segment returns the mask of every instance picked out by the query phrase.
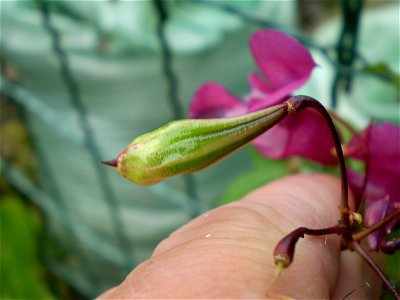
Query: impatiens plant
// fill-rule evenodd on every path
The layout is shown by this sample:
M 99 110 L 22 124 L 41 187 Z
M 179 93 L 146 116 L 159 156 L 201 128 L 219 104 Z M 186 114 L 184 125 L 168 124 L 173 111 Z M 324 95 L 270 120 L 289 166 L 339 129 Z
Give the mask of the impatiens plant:
M 316 64 L 307 50 L 295 39 L 281 32 L 270 30 L 261 30 L 250 36 L 250 48 L 254 58 L 263 75 L 252 72 L 249 76 L 251 92 L 241 100 L 232 95 L 221 85 L 210 82 L 205 84 L 195 93 L 190 108 L 190 119 L 171 122 L 161 128 L 137 138 L 122 151 L 115 160 L 102 163 L 115 167 L 120 174 L 138 184 L 147 185 L 156 183 L 171 176 L 199 171 L 218 162 L 250 142 L 265 156 L 271 159 L 279 159 L 296 156 L 316 162 L 323 165 L 338 166 L 341 174 L 341 218 L 338 223 L 328 228 L 316 229 L 301 227 L 295 230 L 282 239 L 275 248 L 274 257 L 278 270 L 287 267 L 292 263 L 296 242 L 305 235 L 316 235 L 339 234 L 342 238 L 342 248 L 357 251 L 381 278 L 390 292 L 399 300 L 399 294 L 379 268 L 360 245 L 362 239 L 367 238 L 371 250 L 392 254 L 400 248 L 400 238 L 393 238 L 390 234 L 400 223 L 400 127 L 389 123 L 372 124 L 359 133 L 335 114 L 331 115 L 318 101 L 308 96 L 292 96 L 293 92 L 308 80 Z M 339 122 L 352 133 L 352 137 L 346 145 L 336 130 L 333 120 Z M 364 173 L 346 167 L 345 158 L 364 162 Z M 348 198 L 348 186 L 353 191 L 356 201 L 354 210 L 350 209 Z M 364 211 L 364 226 L 361 215 Z

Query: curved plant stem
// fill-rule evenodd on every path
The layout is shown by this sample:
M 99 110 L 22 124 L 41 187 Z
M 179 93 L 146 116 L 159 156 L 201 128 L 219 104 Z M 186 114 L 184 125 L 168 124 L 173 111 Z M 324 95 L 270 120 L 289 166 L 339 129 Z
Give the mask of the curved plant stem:
M 334 143 L 335 148 L 341 175 L 341 203 L 340 207 L 341 213 L 341 220 L 345 228 L 350 228 L 349 216 L 350 210 L 348 200 L 348 185 L 345 161 L 341 144 L 339 137 L 334 124 L 328 112 L 325 108 L 320 102 L 313 98 L 308 96 L 299 95 L 292 97 L 287 101 L 288 105 L 288 111 L 294 113 L 306 108 L 313 108 L 322 116 L 326 123 Z M 347 241 L 351 240 L 351 234 L 348 229 L 348 233 L 344 232 L 344 237 Z
M 400 296 L 396 289 L 394 287 L 386 276 L 373 260 L 372 260 L 360 245 L 358 242 L 354 241 L 351 245 L 354 250 L 363 258 L 374 271 L 380 278 L 389 291 L 391 292 L 395 299 L 400 300 Z

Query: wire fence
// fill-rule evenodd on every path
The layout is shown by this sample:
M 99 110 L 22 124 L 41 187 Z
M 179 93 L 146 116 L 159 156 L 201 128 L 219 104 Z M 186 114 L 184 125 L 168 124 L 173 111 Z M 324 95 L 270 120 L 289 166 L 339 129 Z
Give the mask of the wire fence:
M 94 82 L 82 84 L 83 77 L 91 73 L 82 70 L 91 66 L 91 61 L 81 68 L 82 57 L 74 57 L 71 64 L 70 56 L 74 49 L 64 47 L 64 42 L 68 31 L 59 29 L 66 24 L 52 19 L 54 15 L 67 10 L 64 3 L 41 1 L 29 8 L 32 15 L 41 21 L 34 26 L 42 26 L 40 38 L 48 41 L 50 49 L 48 64 L 57 71 L 43 75 L 58 91 L 42 97 L 24 77 L 19 83 L 1 74 L 1 92 L 21 107 L 26 117 L 26 122 L 39 163 L 40 182 L 36 183 L 27 177 L 24 172 L 2 156 L 1 161 L 1 171 L 12 184 L 34 201 L 44 212 L 51 237 L 62 241 L 68 259 L 57 260 L 51 252 L 47 262 L 51 268 L 88 297 L 92 297 L 121 280 L 124 275 L 147 256 L 158 242 L 174 229 L 216 204 L 203 199 L 215 199 L 240 170 L 245 157 L 232 161 L 219 171 L 201 176 L 185 175 L 180 179 L 149 188 L 132 187 L 116 176 L 110 175 L 109 169 L 98 166 L 98 162 L 109 157 L 125 143 L 129 142 L 130 133 L 116 131 L 108 132 L 103 128 L 114 122 L 119 122 L 119 126 L 136 124 L 129 121 L 129 113 L 120 110 L 139 110 L 135 104 L 126 100 L 128 107 L 122 107 L 110 100 L 103 100 L 96 104 L 86 99 L 90 93 L 84 90 Z M 191 3 L 192 5 L 234 16 L 250 28 L 274 28 L 291 34 L 308 47 L 322 54 L 336 70 L 330 87 L 332 107 L 337 107 L 339 92 L 351 92 L 353 77 L 365 73 L 377 80 L 391 83 L 393 79 L 388 72 L 370 72 L 367 67 L 371 65 L 358 47 L 360 24 L 365 5 L 363 0 L 341 1 L 342 28 L 337 40 L 330 45 L 322 45 L 300 31 L 294 26 L 288 26 L 253 13 L 251 9 L 227 2 L 202 0 Z M 150 4 L 156 20 L 155 31 L 159 52 L 152 55 L 144 66 L 160 74 L 147 91 L 151 96 L 151 86 L 158 85 L 165 100 L 157 99 L 157 108 L 151 110 L 152 117 L 156 119 L 149 127 L 169 119 L 185 118 L 184 100 L 180 99 L 185 84 L 184 73 L 195 66 L 182 67 L 183 63 L 175 59 L 177 55 L 166 34 L 166 28 L 170 20 L 170 4 L 161 0 L 153 0 Z M 102 106 L 115 109 L 108 112 L 108 118 L 104 121 L 98 109 Z M 14 55 L 2 41 L 1 53 L 8 59 Z M 145 108 L 137 113 L 135 122 L 139 123 L 146 119 Z M 138 78 L 136 86 L 145 85 L 140 76 L 148 80 L 152 77 L 144 71 Z M 85 18 L 70 11 L 69 17 L 79 24 Z M 74 189 L 76 183 L 67 183 L 69 176 L 86 188 L 79 191 Z M 57 138 L 42 138 L 43 130 L 52 132 Z M 105 99 L 119 95 L 107 94 L 107 87 L 100 87 Z M 131 79 L 126 78 L 112 91 L 117 92 L 118 87 L 128 85 Z M 109 147 L 114 135 L 118 147 Z M 122 59 L 127 64 L 134 69 L 136 65 Z M 70 263 L 72 257 L 77 257 L 78 263 Z M 29 50 L 22 53 L 29 61 Z M 84 168 L 89 169 L 87 174 L 80 174 Z M 59 99 L 48 100 L 53 97 L 62 94 Z M 77 76 L 77 69 L 85 74 Z M 64 107 L 68 107 L 68 113 L 62 112 Z M 250 29 L 245 29 L 243 35 L 247 35 Z M 42 87 L 47 85 L 38 79 Z M 107 63 L 113 73 L 114 67 Z M 93 226 L 94 222 L 105 224 Z M 130 72 L 121 72 L 123 77 Z M 104 77 L 107 81 L 113 74 Z M 157 118 L 157 114 L 163 114 L 163 117 Z M 110 5 L 118 5 L 111 0 Z M 200 57 L 199 65 L 204 63 Z M 167 113 L 162 108 L 169 108 Z M 23 60 L 21 65 L 28 62 Z

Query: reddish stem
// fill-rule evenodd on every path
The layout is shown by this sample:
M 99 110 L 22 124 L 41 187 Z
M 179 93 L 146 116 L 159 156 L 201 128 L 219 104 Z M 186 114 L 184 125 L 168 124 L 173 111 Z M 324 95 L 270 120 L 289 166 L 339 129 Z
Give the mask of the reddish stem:
M 289 112 L 297 112 L 303 109 L 308 108 L 313 108 L 322 116 L 326 123 L 334 143 L 338 160 L 340 170 L 341 178 L 341 219 L 343 224 L 346 229 L 349 229 L 350 226 L 349 217 L 350 210 L 348 200 L 348 185 L 345 161 L 341 144 L 339 137 L 334 124 L 328 112 L 322 104 L 314 98 L 307 96 L 299 95 L 301 96 L 295 96 L 291 98 L 287 101 L 288 107 Z M 343 234 L 344 239 L 347 241 L 351 241 L 351 235 L 350 230 L 346 230 Z
M 362 231 L 353 234 L 353 240 L 359 241 L 361 240 L 373 232 L 381 228 L 386 224 L 391 221 L 398 216 L 400 216 L 400 209 L 395 211 L 394 212 L 379 222 L 368 228 Z
M 394 287 L 386 276 L 378 266 L 368 255 L 360 245 L 358 242 L 354 241 L 351 245 L 354 250 L 362 257 L 380 278 L 383 282 L 386 287 L 391 293 L 394 297 L 395 299 L 400 300 L 400 296 L 396 289 Z
M 367 138 L 365 139 L 361 138 L 358 134 L 356 130 L 347 122 L 337 114 L 333 111 L 330 111 L 330 114 L 334 120 L 335 120 L 341 124 L 351 133 L 353 138 L 356 138 L 361 146 L 360 149 L 358 146 L 357 149 L 358 151 L 362 157 L 362 160 L 365 161 L 364 177 L 363 182 L 360 189 L 361 190 L 364 195 L 368 181 L 369 171 L 369 163 L 368 159 L 367 146 L 364 142 L 369 139 L 370 130 L 367 131 Z M 357 199 L 357 201 L 355 209 L 357 211 L 362 201 L 362 197 L 361 199 Z

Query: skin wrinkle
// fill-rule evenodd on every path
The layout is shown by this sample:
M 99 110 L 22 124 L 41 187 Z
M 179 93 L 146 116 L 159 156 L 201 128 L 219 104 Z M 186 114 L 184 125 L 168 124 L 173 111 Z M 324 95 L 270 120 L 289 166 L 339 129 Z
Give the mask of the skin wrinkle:
M 202 237 L 192 239 L 179 244 L 175 244 L 174 248 L 176 247 L 182 247 L 186 246 L 191 247 L 202 247 L 211 243 L 212 245 L 217 246 L 225 246 L 229 245 L 233 247 L 239 248 L 241 247 L 246 248 L 250 250 L 258 250 L 262 251 L 266 254 L 262 247 L 250 247 L 249 244 L 251 242 L 255 242 L 262 241 L 262 243 L 256 243 L 260 245 L 265 244 L 265 237 L 260 237 L 254 236 L 243 236 L 243 231 L 235 230 L 221 230 L 223 231 L 213 232 L 209 238 L 205 238 L 204 234 Z M 152 256 L 153 257 L 162 255 L 173 249 L 173 247 L 169 249 L 165 249 L 165 251 L 159 252 Z M 225 234 L 227 233 L 241 233 L 242 236 L 236 236 L 230 237 Z M 246 247 L 237 245 L 238 242 L 242 243 L 246 242 Z M 268 251 L 267 255 L 272 255 L 272 251 Z M 209 239 L 213 239 L 210 242 Z M 231 243 L 227 243 L 228 240 Z M 225 241 L 225 243 L 222 242 Z M 192 245 L 195 244 L 195 246 Z
M 294 218 L 293 215 L 291 220 L 286 220 L 294 226 L 288 226 L 290 231 L 300 226 L 316 227 L 315 226 L 316 223 L 320 223 L 321 216 L 316 212 L 315 206 L 318 206 L 318 204 L 314 205 L 307 203 L 298 203 L 298 197 L 290 195 L 285 194 L 286 199 L 285 203 L 280 204 L 280 207 L 275 209 L 284 213 L 279 213 L 284 216 L 285 216 L 284 212 L 288 210 L 294 211 Z M 312 212 L 306 217 L 302 217 L 298 215 L 305 210 Z M 335 224 L 338 221 L 333 219 L 331 223 L 326 222 L 325 227 Z M 327 220 L 332 217 L 331 214 L 325 216 Z
M 295 228 L 295 224 L 291 221 L 293 220 L 288 219 L 284 212 L 282 213 L 281 211 L 274 207 L 269 204 L 258 202 L 253 201 L 250 205 L 257 205 L 257 209 L 253 208 L 249 208 L 252 210 L 257 213 L 262 214 L 266 224 L 272 224 L 274 227 L 274 229 L 278 230 L 281 235 L 284 236 L 284 234 L 288 232 L 282 228 L 282 224 L 278 222 L 276 222 L 276 220 L 281 221 L 283 218 L 284 220 L 289 223 L 284 225 L 291 225 Z M 249 205 L 246 201 L 246 197 L 243 201 L 239 203 L 235 203 L 234 205 L 242 208 L 247 208 L 248 204 Z M 264 212 L 262 213 L 259 208 L 263 208 Z
M 231 203 L 233 204 L 224 206 L 214 209 L 207 213 L 209 216 L 206 218 L 203 216 L 198 217 L 194 220 L 195 221 L 185 225 L 177 230 L 173 233 L 170 235 L 173 236 L 179 234 L 182 232 L 198 225 L 198 222 L 210 222 L 214 220 L 227 220 L 227 215 L 229 216 L 233 215 L 235 216 L 235 220 L 241 221 L 242 220 L 248 220 L 246 216 L 247 216 L 246 212 L 235 206 L 236 203 Z M 207 219 L 205 220 L 202 219 Z
M 269 261 L 272 257 L 272 254 L 270 250 L 269 253 L 265 253 L 265 250 L 260 250 L 258 246 L 256 249 L 255 249 L 251 247 L 246 242 L 246 247 L 242 247 L 237 245 L 235 245 L 235 240 L 237 243 L 237 238 L 233 238 L 230 244 L 229 245 L 230 248 L 245 248 L 246 255 L 242 257 L 238 258 L 243 261 L 248 261 L 249 257 L 253 257 L 254 256 L 258 257 L 257 259 L 252 259 L 254 263 L 259 264 L 260 264 L 259 257 L 267 258 L 268 258 Z M 188 251 L 193 251 L 195 247 L 200 247 L 200 248 L 204 247 L 203 243 L 207 243 L 210 241 L 205 241 L 205 239 L 195 240 L 197 239 L 193 239 L 179 246 L 180 247 L 187 247 L 191 249 Z M 225 245 L 226 247 L 227 243 L 226 245 L 227 238 L 222 236 L 224 238 L 220 238 L 216 241 L 213 241 L 213 245 L 219 248 L 223 247 Z M 249 252 L 253 252 L 256 251 L 261 251 L 261 255 L 254 255 L 247 253 Z M 224 244 L 220 242 L 225 241 L 225 244 Z M 269 266 L 266 264 L 265 269 Z M 202 232 L 205 229 L 201 229 Z M 231 233 L 233 232 L 232 230 Z M 262 282 L 264 281 L 263 279 Z
M 213 247 L 215 251 L 219 252 L 222 248 L 227 247 L 232 250 L 232 245 L 216 244 L 211 246 Z M 190 252 L 194 254 L 193 255 L 194 257 L 197 252 L 196 250 L 204 250 L 205 245 L 201 245 L 197 247 L 190 246 Z M 231 258 L 228 258 L 228 261 L 224 263 L 224 261 L 220 259 L 219 262 L 223 265 L 228 265 L 226 264 L 232 265 L 232 263 Z M 229 273 L 227 274 L 220 274 L 219 278 L 220 277 L 225 280 L 229 280 Z M 241 257 L 239 257 L 239 259 L 233 261 L 243 261 L 248 259 L 246 254 L 245 256 Z M 181 247 L 179 248 L 184 248 L 193 243 L 193 241 L 187 244 L 179 246 Z M 205 253 L 209 253 L 209 251 L 205 251 Z M 201 253 L 201 257 L 205 254 Z M 241 278 L 240 280 L 238 279 L 237 281 L 241 282 Z M 241 267 L 237 269 L 241 269 L 243 267 Z M 245 266 L 249 264 L 244 264 Z M 176 250 L 180 251 L 180 249 Z M 205 291 L 203 290 L 203 292 L 207 292 Z M 218 278 L 215 279 L 218 280 Z
M 266 219 L 266 224 L 270 223 L 275 224 L 275 223 L 271 221 L 274 220 L 274 216 L 276 219 L 276 214 L 270 213 L 271 209 L 276 210 L 271 206 L 273 205 L 268 205 L 271 198 L 272 199 L 276 199 L 276 198 L 273 193 L 274 192 L 270 192 L 265 198 L 265 195 L 262 195 L 263 200 L 261 201 L 266 201 L 268 202 L 263 202 L 255 201 L 252 203 L 256 202 L 258 207 L 266 207 L 266 211 L 264 212 L 259 212 L 259 210 L 255 210 L 253 207 L 249 208 L 245 208 L 251 211 L 259 216 L 260 216 L 261 213 L 262 218 Z M 293 209 L 293 203 L 295 203 L 295 206 L 298 202 L 299 203 L 297 194 L 296 197 L 293 193 L 289 192 L 293 189 L 288 189 L 283 193 L 284 195 L 283 196 L 281 192 L 279 196 L 279 197 L 290 198 L 290 199 L 286 201 L 287 205 L 288 206 L 292 206 L 288 208 Z M 308 247 L 305 245 L 301 245 L 305 243 L 300 242 L 297 248 L 303 246 L 303 250 L 302 248 L 303 254 L 304 252 L 313 254 L 311 256 L 315 258 L 315 252 L 313 248 L 314 244 Z M 305 205 L 303 202 L 305 201 L 301 201 L 302 205 L 301 206 L 297 205 L 298 208 L 305 209 L 309 209 L 313 211 L 314 212 L 316 207 L 312 205 L 308 205 L 307 201 Z M 284 233 L 287 233 L 291 230 L 301 225 L 295 224 L 300 222 L 301 221 L 296 222 L 292 219 L 291 221 L 290 219 L 291 226 L 287 226 L 287 222 L 281 222 L 284 224 L 288 227 L 294 227 Z M 241 203 L 240 208 L 244 208 L 243 204 L 244 205 L 249 205 L 245 202 L 246 200 L 246 199 Z M 317 269 L 319 269 L 323 268 L 324 263 L 323 263 L 316 265 L 318 266 L 322 266 Z M 315 260 L 317 261 L 324 261 L 323 259 L 318 257 L 319 258 Z M 315 218 L 312 218 L 312 224 L 315 224 Z M 310 192 L 306 191 L 303 193 L 306 195 Z M 283 214 L 278 211 L 280 216 L 281 214 L 284 218 L 284 214 Z M 301 186 L 302 189 L 307 189 L 307 187 L 305 187 Z M 251 199 L 254 199 L 259 200 L 257 199 L 259 198 L 255 197 Z M 319 194 L 317 198 L 322 198 Z M 282 229 L 278 231 L 281 233 L 283 231 Z M 277 242 L 283 235 L 276 240 Z M 329 293 L 325 293 L 328 297 Z M 299 188 L 299 185 L 294 188 Z M 239 205 L 236 203 L 232 205 Z M 310 222 L 308 217 L 307 221 Z M 259 191 L 257 191 L 253 193 L 257 193 Z M 332 217 L 329 214 L 328 217 Z M 210 222 L 210 219 L 206 220 Z M 337 279 L 333 278 L 333 281 Z M 214 213 L 211 214 L 215 215 Z M 245 219 L 246 221 L 246 218 L 242 218 Z M 279 228 L 278 225 L 277 228 Z M 255 195 L 250 195 L 253 196 Z
M 276 193 L 277 194 L 276 198 L 283 197 L 285 198 L 285 202 L 281 203 L 280 204 L 282 211 L 289 209 L 293 210 L 293 209 L 314 211 L 310 214 L 305 217 L 300 213 L 295 213 L 297 221 L 295 222 L 301 222 L 305 227 L 304 223 L 312 225 L 309 221 L 312 216 L 314 223 L 318 220 L 318 216 L 322 216 L 319 214 L 324 214 L 328 219 L 333 217 L 332 216 L 329 209 L 326 209 L 326 199 L 333 198 L 333 194 L 331 193 L 331 197 L 327 197 L 326 192 L 318 190 L 316 190 L 314 186 L 300 184 L 295 181 L 290 181 L 287 188 L 283 191 L 279 189 L 275 190 L 275 182 L 271 182 L 271 192 L 269 193 L 267 201 Z M 299 196 L 298 198 L 299 190 L 302 195 L 310 195 L 310 198 L 318 198 L 319 201 L 315 201 L 311 203 L 306 201 L 301 201 L 301 206 L 299 206 Z M 331 220 L 335 223 L 331 224 L 327 223 L 326 226 L 330 226 L 336 223 L 338 219 L 339 219 L 339 210 L 337 209 L 338 215 L 336 220 Z M 315 174 L 309 174 L 310 177 L 315 177 Z M 256 197 L 251 199 L 259 200 Z M 296 193 L 291 192 L 296 189 Z M 339 184 L 336 188 L 340 189 Z M 335 209 L 337 206 L 335 204 Z
M 306 220 L 314 222 L 308 215 L 317 213 L 310 200 L 317 201 L 329 210 L 318 219 L 318 227 L 331 226 L 337 221 L 338 204 L 340 199 L 340 190 L 338 181 L 329 176 L 311 175 L 294 175 L 254 192 L 243 200 L 214 210 L 207 213 L 208 217 L 201 216 L 171 235 L 154 252 L 152 258 L 138 266 L 117 289 L 105 294 L 112 298 L 136 298 L 140 297 L 159 298 L 263 298 L 274 277 L 274 269 L 272 253 L 275 244 L 284 234 L 299 226 L 307 225 Z M 269 291 L 269 295 L 285 295 L 302 299 L 328 298 L 333 292 L 338 274 L 340 238 L 331 234 L 325 246 L 325 237 L 308 237 L 301 239 L 296 247 L 295 259 L 289 269 L 284 271 Z M 138 293 L 126 296 L 123 292 L 126 286 Z M 290 198 L 295 194 L 292 189 L 300 189 L 296 199 L 288 199 L 288 205 L 285 197 Z M 303 217 L 297 217 L 301 207 L 307 211 Z M 344 274 L 343 280 L 350 281 L 354 279 Z M 292 187 L 287 196 L 286 190 L 287 186 Z M 293 185 L 299 179 L 303 184 Z M 277 199 L 279 190 L 284 191 Z M 320 191 L 314 191 L 315 184 Z M 211 233 L 210 238 L 205 237 L 207 233 Z M 147 283 L 147 289 L 142 283 Z M 363 272 L 358 272 L 357 277 Z
M 254 290 L 254 284 L 258 283 L 260 291 L 268 278 L 266 271 L 268 264 L 268 258 L 271 256 L 265 256 L 265 251 L 261 251 L 258 249 L 252 249 L 246 246 L 246 247 L 235 245 L 234 248 L 244 249 L 245 251 L 233 261 L 230 257 L 224 258 L 227 264 L 231 264 L 235 262 L 238 267 L 234 270 L 235 274 L 241 274 L 240 270 L 244 270 L 245 268 L 249 268 L 253 270 L 251 277 L 247 279 L 248 285 L 253 287 L 252 290 Z M 245 280 L 246 282 L 246 277 L 239 276 L 238 278 L 234 278 L 238 286 L 242 286 L 242 290 L 247 290 L 242 285 Z M 227 247 L 232 251 L 232 245 L 216 244 L 216 246 L 221 247 Z M 262 261 L 257 254 L 257 256 L 251 254 L 250 252 L 255 252 L 261 252 Z M 257 274 L 262 274 L 262 276 L 257 276 Z M 256 278 L 258 282 L 255 282 L 254 278 Z M 256 256 L 258 259 L 251 258 Z
M 157 255 L 161 252 L 172 248 L 175 246 L 188 241 L 187 239 L 203 238 L 208 233 L 212 233 L 220 231 L 220 224 L 227 226 L 234 226 L 239 227 L 245 230 L 264 230 L 268 227 L 264 215 L 257 212 L 252 209 L 246 208 L 229 207 L 227 212 L 225 213 L 217 219 L 213 218 L 209 218 L 203 221 L 203 218 L 199 217 L 194 220 L 192 226 L 184 227 L 174 233 L 168 238 L 162 241 L 156 248 L 153 255 Z M 242 220 L 252 220 L 252 224 L 257 224 L 257 226 L 253 227 L 249 224 L 244 224 Z M 238 215 L 240 218 L 232 219 L 230 216 L 233 211 L 234 216 Z M 190 231 L 194 228 L 196 228 L 196 232 L 200 232 L 195 235 Z M 224 218 L 225 215 L 229 215 L 229 219 Z M 246 218 L 246 216 L 251 216 L 251 218 Z M 214 211 L 220 210 L 219 208 Z M 258 224 L 264 224 L 261 226 Z
M 244 230 L 223 230 L 213 229 L 216 225 L 218 228 L 218 224 L 226 224 L 226 222 L 218 221 L 220 222 L 214 222 L 211 224 L 202 224 L 197 228 L 199 233 L 193 234 L 187 233 L 189 234 L 184 234 L 179 238 L 173 238 L 170 240 L 166 240 L 161 243 L 156 249 L 153 254 L 154 257 L 163 253 L 170 250 L 183 244 L 186 244 L 195 241 L 201 241 L 206 238 L 205 235 L 210 234 L 210 238 L 215 238 L 218 233 L 238 232 L 242 233 Z M 230 224 L 231 227 L 234 224 Z
M 244 253 L 236 259 L 232 261 L 231 257 L 225 257 L 225 253 L 224 248 L 232 249 L 232 245 L 217 244 L 218 247 L 214 247 L 214 245 L 208 245 L 200 247 L 189 247 L 189 249 L 183 249 L 189 246 L 187 245 L 182 246 L 175 250 L 178 252 L 187 252 L 187 250 L 190 250 L 192 260 L 199 260 L 203 261 L 205 257 L 209 256 L 213 256 L 217 255 L 217 260 L 214 258 L 212 266 L 208 266 L 217 269 L 224 271 L 218 273 L 208 271 L 203 269 L 202 272 L 207 274 L 208 283 L 212 283 L 224 281 L 228 281 L 233 280 L 238 282 L 238 286 L 240 286 L 240 283 L 244 280 L 241 276 L 237 277 L 237 274 L 240 274 L 239 270 L 249 266 L 248 255 Z M 168 259 L 172 259 L 174 261 L 178 259 L 176 255 L 172 255 L 169 253 L 167 253 Z M 192 268 L 191 266 L 192 264 L 194 268 L 196 265 L 189 262 L 189 266 L 186 268 L 189 273 Z M 206 268 L 208 265 L 203 263 L 202 266 Z M 219 269 L 219 265 L 224 266 Z M 175 261 L 171 264 L 174 265 Z M 208 295 L 214 295 L 212 293 Z M 233 296 L 236 293 L 232 293 Z

